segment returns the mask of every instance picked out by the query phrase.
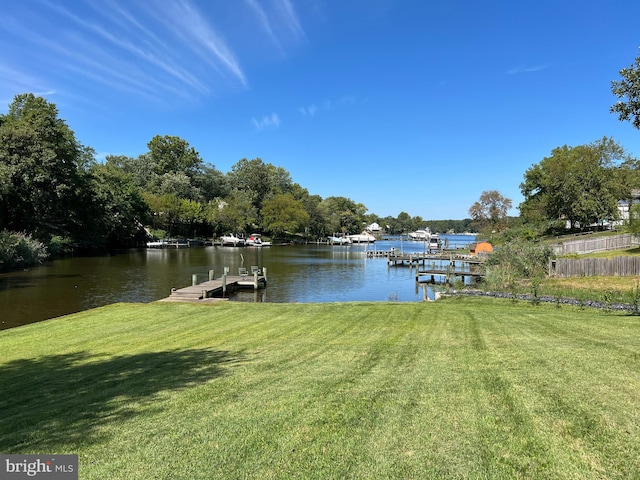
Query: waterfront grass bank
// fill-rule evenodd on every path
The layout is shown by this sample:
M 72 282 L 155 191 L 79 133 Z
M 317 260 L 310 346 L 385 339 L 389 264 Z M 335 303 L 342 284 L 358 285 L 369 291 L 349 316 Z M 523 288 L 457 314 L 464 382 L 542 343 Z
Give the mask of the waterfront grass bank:
M 227 302 L 206 306 L 183 304 L 119 304 L 0 332 L 0 450 L 4 453 L 79 453 L 81 478 L 119 479 L 124 478 L 319 478 L 632 478 L 640 469 L 640 377 L 640 317 L 625 314 L 482 298 L 453 297 L 432 303 L 248 304 Z

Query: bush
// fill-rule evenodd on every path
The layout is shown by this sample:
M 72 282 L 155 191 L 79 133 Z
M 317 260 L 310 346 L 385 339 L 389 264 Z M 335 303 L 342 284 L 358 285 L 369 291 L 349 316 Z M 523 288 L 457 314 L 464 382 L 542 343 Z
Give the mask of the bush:
M 73 252 L 75 246 L 73 240 L 67 237 L 57 236 L 53 236 L 49 243 L 49 253 L 54 256 L 69 254 Z
M 546 275 L 549 261 L 552 257 L 553 253 L 550 247 L 539 243 L 515 240 L 499 247 L 490 255 L 484 265 L 486 269 L 486 281 L 491 287 L 510 289 L 523 280 L 534 280 L 539 283 L 540 279 Z
M 46 246 L 38 240 L 33 239 L 29 234 L 4 231 L 0 231 L 0 271 L 12 270 L 18 268 L 24 268 L 39 264 L 48 258 L 48 252 Z

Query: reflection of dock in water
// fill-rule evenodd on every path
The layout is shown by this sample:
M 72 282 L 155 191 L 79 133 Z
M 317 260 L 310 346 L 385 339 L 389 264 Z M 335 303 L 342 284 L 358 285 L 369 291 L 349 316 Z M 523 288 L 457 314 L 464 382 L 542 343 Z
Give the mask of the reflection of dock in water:
M 173 288 L 169 297 L 159 300 L 165 302 L 181 302 L 204 303 L 226 300 L 230 294 L 242 289 L 250 289 L 257 290 L 266 286 L 267 281 L 266 268 L 264 268 L 261 273 L 257 267 L 252 267 L 252 273 L 246 271 L 246 269 L 239 269 L 239 275 L 236 276 L 228 275 L 228 268 L 219 279 L 215 279 L 213 270 L 209 270 L 209 280 L 199 283 L 197 281 L 197 274 L 192 275 L 192 285 L 179 289 Z

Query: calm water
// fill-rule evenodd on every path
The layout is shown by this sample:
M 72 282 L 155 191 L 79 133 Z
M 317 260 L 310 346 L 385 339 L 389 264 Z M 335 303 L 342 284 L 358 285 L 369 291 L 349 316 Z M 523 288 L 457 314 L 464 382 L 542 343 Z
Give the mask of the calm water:
M 268 286 L 263 290 L 241 292 L 232 297 L 233 301 L 294 302 L 395 301 L 411 302 L 424 300 L 424 290 L 416 285 L 414 271 L 407 266 L 387 266 L 386 258 L 367 258 L 366 250 L 388 250 L 393 247 L 408 253 L 424 251 L 424 243 L 396 240 L 379 241 L 370 245 L 336 246 L 322 245 L 254 247 L 202 247 L 186 249 L 141 249 L 125 251 L 109 256 L 61 259 L 33 269 L 0 275 L 0 329 L 38 321 L 117 302 L 150 302 L 169 296 L 172 287 L 180 288 L 190 285 L 193 274 L 199 274 L 199 281 L 208 280 L 208 270 L 214 269 L 216 278 L 220 276 L 224 267 L 229 267 L 232 274 L 237 273 L 239 267 L 255 265 L 267 268 Z M 473 236 L 448 236 L 451 245 L 465 245 L 475 240 Z

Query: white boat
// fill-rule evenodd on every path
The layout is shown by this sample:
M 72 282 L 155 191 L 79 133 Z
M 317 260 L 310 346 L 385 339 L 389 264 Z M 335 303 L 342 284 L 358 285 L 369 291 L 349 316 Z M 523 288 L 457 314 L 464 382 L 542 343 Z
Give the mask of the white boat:
M 232 233 L 219 237 L 223 246 L 241 246 L 245 245 L 245 239 L 239 237 Z
M 415 241 L 429 241 L 431 237 L 431 233 L 429 228 L 426 228 L 422 229 L 418 229 L 415 231 L 408 234 L 409 239 Z
M 376 241 L 376 238 L 369 232 L 365 230 L 361 234 L 357 234 L 349 235 L 348 236 L 352 243 L 372 243 Z
M 271 242 L 266 242 L 261 239 L 261 235 L 259 234 L 255 234 L 255 233 L 250 235 L 247 239 L 245 243 L 247 246 L 262 247 L 267 246 L 271 246 Z
M 344 235 L 345 234 L 335 234 L 332 236 L 328 236 L 328 240 L 331 245 L 348 245 L 352 243 L 352 241 L 349 237 Z
M 432 250 L 441 250 L 442 248 L 442 241 L 438 234 L 436 233 L 437 234 L 432 234 L 429 240 L 429 249 Z

